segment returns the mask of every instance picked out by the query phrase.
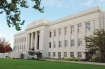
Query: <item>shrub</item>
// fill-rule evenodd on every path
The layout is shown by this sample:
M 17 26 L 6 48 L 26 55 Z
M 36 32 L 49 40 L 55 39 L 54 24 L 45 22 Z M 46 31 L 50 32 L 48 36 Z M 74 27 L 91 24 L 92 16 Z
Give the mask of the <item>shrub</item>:
M 69 61 L 80 61 L 80 59 L 78 58 L 64 58 L 64 60 Z
M 98 56 L 98 57 L 93 58 L 93 62 L 101 62 L 101 57 Z

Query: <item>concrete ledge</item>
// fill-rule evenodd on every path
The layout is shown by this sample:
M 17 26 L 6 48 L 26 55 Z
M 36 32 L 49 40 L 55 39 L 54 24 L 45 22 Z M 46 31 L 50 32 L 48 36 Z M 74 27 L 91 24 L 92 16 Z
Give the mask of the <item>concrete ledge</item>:
M 67 61 L 61 60 L 57 60 L 45 59 L 47 61 L 59 62 L 63 62 L 72 63 L 85 64 L 97 65 L 101 65 L 105 66 L 105 63 L 103 63 L 91 62 L 79 61 Z

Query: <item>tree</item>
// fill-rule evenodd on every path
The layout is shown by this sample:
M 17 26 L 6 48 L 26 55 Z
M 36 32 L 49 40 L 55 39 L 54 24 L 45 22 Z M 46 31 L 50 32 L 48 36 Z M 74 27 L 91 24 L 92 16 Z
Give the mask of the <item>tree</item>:
M 12 51 L 12 47 L 11 49 L 10 44 L 9 42 L 4 39 L 6 38 L 0 38 L 0 53 L 3 53 Z
M 94 35 L 86 36 L 85 38 L 86 42 L 86 46 L 89 51 L 92 51 L 93 55 L 94 53 L 93 52 L 97 50 L 99 50 L 101 53 L 101 62 L 105 62 L 105 32 L 102 28 L 102 30 L 95 30 L 93 34 Z
M 30 7 L 26 4 L 29 2 L 29 0 L 12 0 L 9 2 L 9 0 L 0 0 L 0 10 L 1 8 L 0 14 L 5 13 L 6 15 L 6 17 L 7 23 L 9 27 L 14 26 L 15 26 L 15 29 L 19 31 L 20 29 L 21 31 L 21 29 L 20 25 L 24 25 L 25 20 L 21 20 L 20 15 L 21 13 L 20 8 L 26 8 Z M 41 8 L 40 6 L 41 0 L 30 0 L 32 2 L 34 2 L 34 4 L 32 8 L 33 8 L 41 12 L 41 13 L 45 12 L 43 11 L 44 9 L 44 7 Z

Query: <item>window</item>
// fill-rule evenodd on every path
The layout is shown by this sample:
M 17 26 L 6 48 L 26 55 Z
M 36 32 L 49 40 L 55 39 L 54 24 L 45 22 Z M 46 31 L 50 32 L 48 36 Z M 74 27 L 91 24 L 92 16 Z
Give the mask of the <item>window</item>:
M 49 37 L 51 37 L 51 30 L 49 33 Z
M 68 40 L 65 40 L 65 47 L 69 46 L 68 45 Z
M 82 30 L 82 24 L 80 24 L 82 23 L 78 24 L 78 32 L 81 32 Z
M 67 57 L 67 52 L 64 52 L 64 57 Z
M 70 52 L 70 57 L 74 57 L 74 52 Z
M 58 57 L 61 58 L 61 52 L 58 52 Z
M 74 39 L 71 39 L 71 46 L 74 46 Z
M 54 36 L 56 36 L 56 30 L 54 30 Z
M 66 36 L 68 31 L 67 27 L 63 28 L 66 30 L 64 31 Z
M 63 46 L 62 45 L 62 42 L 60 40 L 59 42 L 59 47 Z
M 87 22 L 86 23 L 86 31 L 90 31 L 90 21 L 89 21 Z
M 56 46 L 56 41 L 54 41 L 54 49 Z
M 59 30 L 59 37 L 61 35 L 62 31 L 61 27 Z
M 80 37 L 78 40 L 78 46 L 82 46 L 82 39 Z
M 81 58 L 82 57 L 82 53 L 80 52 L 77 53 L 77 58 Z
M 51 48 L 51 42 L 49 42 L 49 48 Z
M 71 33 L 75 32 L 74 31 L 74 25 L 72 25 L 71 28 Z
M 53 57 L 55 57 L 55 52 L 53 52 Z
M 49 51 L 48 53 L 48 57 L 52 56 L 51 55 Z

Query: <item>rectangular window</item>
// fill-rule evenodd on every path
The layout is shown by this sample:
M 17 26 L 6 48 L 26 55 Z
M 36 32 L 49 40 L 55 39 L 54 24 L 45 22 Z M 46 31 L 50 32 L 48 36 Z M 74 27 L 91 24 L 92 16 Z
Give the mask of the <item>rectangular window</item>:
M 64 52 L 64 57 L 67 57 L 67 52 Z
M 65 35 L 67 35 L 68 29 L 67 27 L 64 28 L 65 30 L 64 29 Z
M 49 35 L 49 37 L 51 37 L 51 33 L 52 34 L 50 30 Z
M 90 21 L 89 21 L 87 22 L 86 23 L 86 31 L 90 31 Z
M 78 46 L 82 46 L 82 38 L 79 38 L 78 41 Z
M 74 39 L 71 39 L 71 46 L 74 46 Z
M 60 27 L 59 32 L 59 36 L 61 36 L 62 30 Z
M 74 52 L 70 52 L 70 57 L 74 57 Z
M 54 49 L 56 46 L 56 41 L 54 41 Z
M 80 24 L 82 23 L 78 24 L 78 32 L 81 32 L 82 30 L 82 24 Z
M 68 40 L 65 40 L 65 47 L 69 46 L 68 45 Z
M 62 43 L 63 42 L 59 41 L 59 47 L 62 47 Z
M 49 42 L 49 48 L 51 48 L 51 42 Z
M 50 51 L 49 53 L 48 51 L 48 57 L 52 56 L 51 55 Z
M 56 30 L 54 30 L 54 38 L 56 35 Z
M 82 56 L 82 52 L 77 52 L 77 58 L 81 58 Z
M 61 58 L 61 52 L 58 52 L 58 57 Z
M 71 28 L 71 34 L 74 33 L 74 25 L 72 25 Z
M 53 52 L 53 57 L 55 57 L 55 52 Z

